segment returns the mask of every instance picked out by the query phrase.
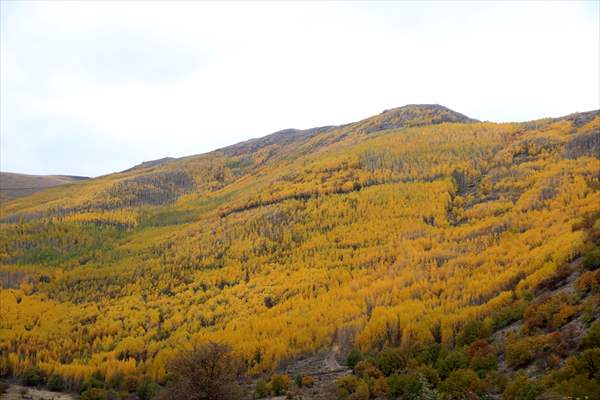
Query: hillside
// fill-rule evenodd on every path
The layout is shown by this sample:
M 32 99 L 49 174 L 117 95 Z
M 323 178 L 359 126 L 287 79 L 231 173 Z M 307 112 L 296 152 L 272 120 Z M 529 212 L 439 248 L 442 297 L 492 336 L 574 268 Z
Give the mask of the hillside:
M 64 376 L 68 388 L 78 390 L 96 376 L 124 391 L 124 380 L 166 382 L 168 361 L 190 343 L 216 341 L 230 344 L 252 377 L 267 375 L 293 361 L 338 348 L 340 360 L 351 353 L 377 367 L 380 373 L 356 370 L 339 393 L 342 398 L 364 390 L 374 398 L 377 379 L 381 391 L 408 370 L 432 367 L 443 381 L 428 384 L 448 394 L 457 370 L 477 371 L 479 384 L 472 392 L 498 397 L 518 370 L 544 383 L 543 391 L 569 392 L 560 385 L 572 378 L 594 389 L 594 374 L 549 376 L 569 364 L 568 358 L 591 350 L 583 344 L 599 314 L 598 247 L 600 243 L 600 113 L 596 111 L 521 123 L 480 122 L 438 105 L 407 105 L 354 123 L 303 130 L 289 129 L 201 155 L 146 163 L 122 172 L 38 192 L 0 204 L 0 275 L 3 287 L 0 297 L 0 375 L 18 377 L 34 365 L 46 373 Z M 410 360 L 389 368 L 382 361 L 391 350 L 400 352 L 388 359 Z M 537 349 L 533 357 L 514 358 L 522 349 Z M 562 289 L 559 303 L 545 295 Z M 483 351 L 494 355 L 494 362 L 477 358 Z M 576 333 L 556 334 L 575 324 Z M 489 366 L 471 365 L 474 359 Z
M 27 196 L 47 188 L 66 184 L 88 179 L 87 177 L 56 175 L 32 175 L 4 172 L 0 172 L 0 202 L 5 202 L 14 198 Z

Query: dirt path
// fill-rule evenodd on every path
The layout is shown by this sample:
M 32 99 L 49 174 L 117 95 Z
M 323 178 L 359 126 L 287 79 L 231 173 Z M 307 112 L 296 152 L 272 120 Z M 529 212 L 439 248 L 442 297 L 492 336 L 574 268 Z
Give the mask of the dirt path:
M 72 395 L 68 394 L 43 390 L 16 385 L 11 384 L 7 390 L 4 394 L 0 395 L 0 400 L 73 400 L 75 399 Z

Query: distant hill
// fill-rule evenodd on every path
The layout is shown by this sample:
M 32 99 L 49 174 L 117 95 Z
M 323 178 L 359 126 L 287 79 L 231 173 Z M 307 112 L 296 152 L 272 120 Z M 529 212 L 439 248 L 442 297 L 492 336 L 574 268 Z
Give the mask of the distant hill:
M 16 198 L 30 195 L 41 190 L 52 187 L 66 184 L 89 179 L 88 177 L 61 175 L 33 175 L 5 172 L 0 172 L 0 202 L 4 202 Z

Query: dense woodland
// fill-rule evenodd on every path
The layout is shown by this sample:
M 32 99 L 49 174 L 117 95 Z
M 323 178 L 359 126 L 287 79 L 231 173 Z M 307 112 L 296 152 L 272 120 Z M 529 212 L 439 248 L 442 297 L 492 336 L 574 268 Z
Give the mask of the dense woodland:
M 339 398 L 463 399 L 500 398 L 511 400 L 579 396 L 598 398 L 600 387 L 600 269 L 600 114 L 593 112 L 523 123 L 500 124 L 475 121 L 440 106 L 405 106 L 353 124 L 305 131 L 283 132 L 221 150 L 55 188 L 2 204 L 0 220 L 0 376 L 37 378 L 60 383 L 61 389 L 85 392 L 92 388 L 127 393 L 156 384 L 169 385 L 168 366 L 178 354 L 199 344 L 214 342 L 228 346 L 247 377 L 263 378 L 261 394 L 269 393 L 269 377 L 285 361 L 340 345 L 354 373 L 337 381 Z

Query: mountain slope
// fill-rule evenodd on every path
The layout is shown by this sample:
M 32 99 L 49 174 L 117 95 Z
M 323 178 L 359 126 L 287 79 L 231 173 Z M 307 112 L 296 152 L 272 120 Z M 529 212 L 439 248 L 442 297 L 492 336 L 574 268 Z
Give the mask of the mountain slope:
M 175 160 L 175 158 L 171 157 L 165 157 L 160 159 L 147 161 L 141 163 L 135 166 L 124 171 L 122 172 L 127 172 L 137 170 L 155 167 L 165 164 L 169 163 Z
M 76 176 L 54 175 L 32 175 L 4 172 L 0 172 L 0 202 L 5 202 L 14 198 L 27 196 L 47 188 L 85 180 L 90 178 Z
M 304 131 L 289 130 L 208 153 L 121 172 L 69 186 L 54 188 L 3 204 L 0 255 L 3 283 L 0 334 L 0 369 L 18 376 L 31 362 L 66 377 L 74 388 L 99 369 L 108 380 L 120 372 L 139 380 L 144 376 L 163 382 L 167 360 L 189 342 L 215 340 L 231 343 L 252 374 L 274 370 L 282 361 L 335 346 L 372 351 L 395 345 L 408 350 L 436 343 L 452 350 L 462 329 L 473 320 L 481 321 L 532 297 L 573 261 L 596 251 L 599 239 L 600 191 L 597 142 L 600 135 L 599 111 L 560 118 L 509 124 L 478 122 L 440 106 L 413 105 L 391 110 L 356 123 Z

